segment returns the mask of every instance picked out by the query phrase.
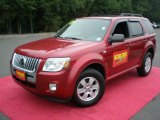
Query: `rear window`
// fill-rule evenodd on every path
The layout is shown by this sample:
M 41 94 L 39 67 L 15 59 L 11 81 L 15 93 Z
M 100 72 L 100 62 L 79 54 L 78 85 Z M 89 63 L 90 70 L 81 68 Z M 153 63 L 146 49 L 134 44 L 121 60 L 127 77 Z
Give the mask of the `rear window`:
M 134 36 L 138 36 L 143 35 L 143 30 L 141 24 L 140 26 L 140 22 L 136 21 L 132 21 L 134 22 L 129 22 L 130 27 L 131 31 L 131 35 Z
M 155 33 L 154 32 L 154 30 L 150 22 L 148 21 L 150 20 L 142 20 L 142 23 L 144 27 L 147 31 L 149 34 Z

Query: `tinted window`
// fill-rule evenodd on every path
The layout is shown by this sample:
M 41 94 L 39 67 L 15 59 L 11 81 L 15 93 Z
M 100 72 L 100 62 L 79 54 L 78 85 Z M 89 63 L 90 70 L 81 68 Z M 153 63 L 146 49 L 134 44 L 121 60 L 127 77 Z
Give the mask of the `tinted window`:
M 149 34 L 155 33 L 154 32 L 154 30 L 150 22 L 148 21 L 150 20 L 142 20 L 143 25 L 145 29 L 146 29 Z
M 134 36 L 139 36 L 143 34 L 143 30 L 139 22 L 135 21 L 133 22 L 129 22 L 131 31 L 131 35 Z
M 128 38 L 129 36 L 128 27 L 127 22 L 121 22 L 117 24 L 112 34 L 112 35 L 117 34 L 123 34 L 125 38 Z

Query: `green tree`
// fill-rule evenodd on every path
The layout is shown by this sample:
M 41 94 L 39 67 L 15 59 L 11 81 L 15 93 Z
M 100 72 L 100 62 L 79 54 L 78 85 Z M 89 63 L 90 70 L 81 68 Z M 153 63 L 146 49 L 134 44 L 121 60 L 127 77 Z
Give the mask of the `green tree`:
M 151 17 L 151 20 L 155 21 L 160 22 L 160 9 L 159 4 L 160 6 L 160 1 L 158 0 L 148 0 L 149 5 L 150 3 L 150 8 L 148 12 L 146 14 L 150 19 Z
M 28 1 L 25 0 L 24 3 L 24 7 L 25 15 L 29 18 L 30 26 L 31 33 L 33 33 L 34 30 L 33 25 L 33 19 L 35 16 L 37 8 L 37 4 L 36 0 L 26 0 Z
M 9 3 L 12 1 L 8 0 L 1 0 L 1 17 L 3 21 L 4 19 L 4 22 L 2 23 L 6 24 L 7 33 L 11 34 L 12 32 L 12 21 L 15 17 L 15 13 L 16 14 L 14 10 L 11 6 L 13 6 Z
M 136 0 L 138 1 L 132 0 L 0 0 L 0 33 L 18 33 L 20 34 L 25 32 L 29 32 L 34 33 L 32 32 L 56 31 L 66 23 L 72 19 L 79 17 L 97 15 L 105 16 L 106 15 L 110 15 L 123 12 L 123 13 L 127 13 L 129 12 L 142 14 L 150 19 L 154 21 L 159 21 L 160 17 L 160 1 L 156 0 Z
M 140 0 L 135 0 L 137 1 L 133 0 L 132 1 L 132 3 L 133 9 L 135 13 L 146 14 L 148 12 L 150 12 L 150 5 L 148 1 L 149 0 L 142 0 L 144 1 Z

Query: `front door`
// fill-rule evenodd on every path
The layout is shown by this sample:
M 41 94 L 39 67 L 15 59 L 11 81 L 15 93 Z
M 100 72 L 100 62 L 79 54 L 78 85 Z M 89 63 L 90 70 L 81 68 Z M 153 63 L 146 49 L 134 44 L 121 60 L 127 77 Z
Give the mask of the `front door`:
M 129 61 L 130 55 L 130 46 L 128 41 L 126 40 L 129 39 L 129 33 L 128 24 L 127 20 L 123 20 L 125 21 L 117 21 L 117 22 L 114 29 L 113 30 L 112 34 L 110 35 L 119 34 L 123 34 L 125 37 L 125 41 L 123 42 L 110 43 L 110 44 L 107 48 L 107 54 L 106 56 L 107 60 L 108 74 L 108 78 L 114 77 L 115 76 L 124 71 L 128 69 L 130 65 Z

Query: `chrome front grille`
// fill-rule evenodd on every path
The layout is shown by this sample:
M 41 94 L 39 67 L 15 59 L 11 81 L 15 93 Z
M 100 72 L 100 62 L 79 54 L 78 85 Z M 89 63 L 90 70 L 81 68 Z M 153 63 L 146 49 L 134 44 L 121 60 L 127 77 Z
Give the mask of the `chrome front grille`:
M 36 58 L 33 58 L 29 57 L 14 53 L 13 60 L 12 59 L 12 64 L 13 66 L 28 72 L 35 72 L 38 66 L 40 60 Z

